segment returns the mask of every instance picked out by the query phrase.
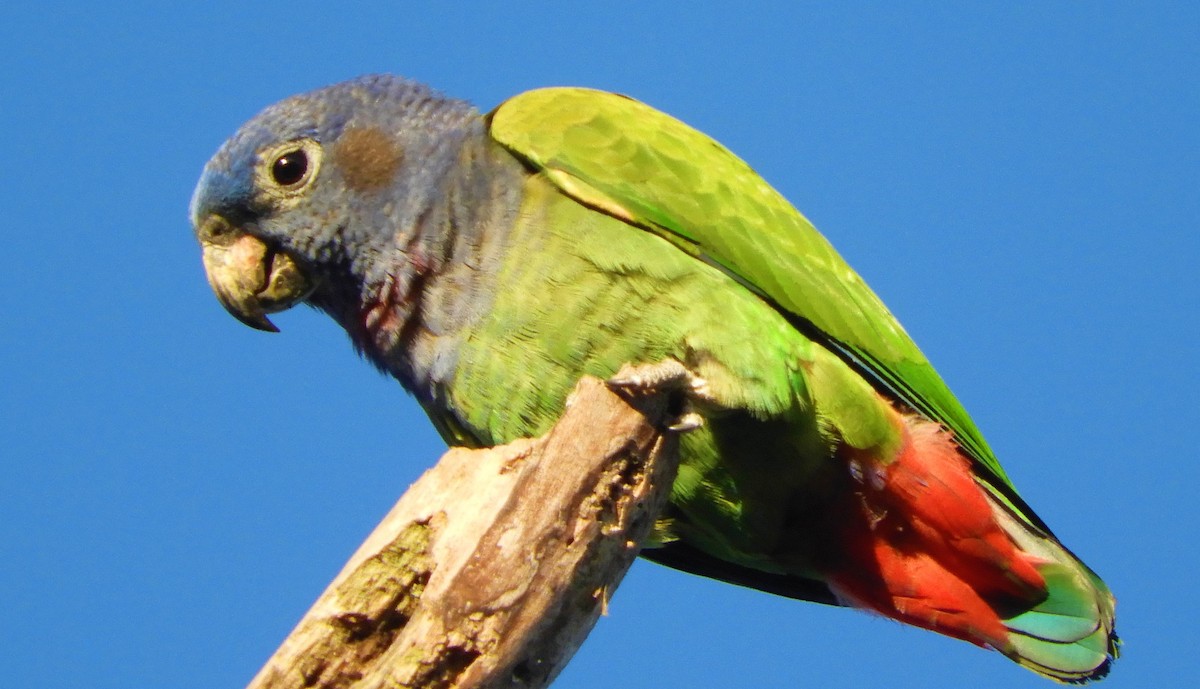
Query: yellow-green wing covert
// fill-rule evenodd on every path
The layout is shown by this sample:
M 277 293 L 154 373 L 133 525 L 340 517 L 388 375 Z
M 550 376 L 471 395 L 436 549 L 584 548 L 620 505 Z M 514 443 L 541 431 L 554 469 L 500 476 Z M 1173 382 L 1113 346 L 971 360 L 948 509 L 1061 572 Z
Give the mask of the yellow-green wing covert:
M 616 94 L 581 88 L 549 88 L 526 92 L 503 103 L 489 115 L 492 137 L 535 170 L 541 171 L 568 196 L 662 236 L 701 259 L 717 266 L 769 301 L 816 337 L 902 402 L 950 428 L 966 451 L 999 482 L 1001 491 L 1015 498 L 1014 488 L 969 416 L 888 309 L 809 221 L 742 160 L 710 137 L 640 102 Z

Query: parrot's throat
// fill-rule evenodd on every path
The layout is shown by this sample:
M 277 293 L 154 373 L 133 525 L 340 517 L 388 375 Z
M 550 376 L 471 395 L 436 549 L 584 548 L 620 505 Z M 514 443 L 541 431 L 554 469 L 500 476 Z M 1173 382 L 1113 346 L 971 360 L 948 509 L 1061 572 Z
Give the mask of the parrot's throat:
M 430 204 L 416 215 L 416 221 L 395 239 L 393 249 L 382 254 L 363 281 L 363 288 L 355 307 L 340 319 L 360 352 L 382 370 L 394 376 L 423 403 L 439 398 L 454 376 L 460 342 L 490 309 L 495 280 L 519 207 L 524 169 L 489 139 L 482 126 L 465 137 L 454 165 L 448 170 Z
M 364 352 L 373 359 L 382 361 L 382 354 L 392 349 L 396 344 L 407 339 L 404 332 L 405 326 L 415 324 L 417 320 L 411 317 L 414 309 L 419 303 L 420 294 L 428 276 L 428 268 L 422 270 L 413 266 L 407 274 L 408 280 L 399 280 L 391 275 L 387 276 L 375 295 L 362 303 L 356 320 L 361 327 Z
M 407 247 L 399 264 L 385 274 L 377 286 L 366 289 L 347 329 L 361 353 L 381 369 L 395 376 L 411 389 L 422 377 L 414 368 L 405 353 L 412 353 L 417 342 L 422 339 L 423 325 L 429 306 L 426 302 L 426 293 L 438 282 L 438 278 L 445 270 L 445 260 L 432 261 L 425 253 L 421 245 Z

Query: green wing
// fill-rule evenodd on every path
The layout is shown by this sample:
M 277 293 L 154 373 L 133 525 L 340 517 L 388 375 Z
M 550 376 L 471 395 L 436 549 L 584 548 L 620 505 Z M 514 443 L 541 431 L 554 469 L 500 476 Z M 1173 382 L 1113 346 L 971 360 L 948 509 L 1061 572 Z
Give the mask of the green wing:
M 544 174 L 574 199 L 666 238 L 688 252 L 722 270 L 773 304 L 808 335 L 822 342 L 898 401 L 951 429 L 968 454 L 983 468 L 994 493 L 1025 507 L 974 423 L 892 314 L 811 223 L 745 163 L 714 140 L 671 117 L 624 96 L 581 88 L 550 88 L 523 93 L 503 103 L 489 115 L 492 137 L 529 166 Z M 1028 508 L 1017 510 L 1042 525 Z

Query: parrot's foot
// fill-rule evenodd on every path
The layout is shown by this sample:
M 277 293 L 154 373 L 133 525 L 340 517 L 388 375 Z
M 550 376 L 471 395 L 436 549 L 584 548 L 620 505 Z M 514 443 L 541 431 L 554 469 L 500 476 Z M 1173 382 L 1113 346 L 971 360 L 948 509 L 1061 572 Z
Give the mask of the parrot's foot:
M 683 408 L 667 426 L 670 431 L 682 432 L 701 427 L 704 422 L 704 417 L 695 410 L 696 403 L 711 406 L 719 406 L 710 393 L 707 380 L 693 373 L 677 360 L 669 359 L 653 364 L 626 364 L 606 383 L 612 388 L 633 393 L 644 394 L 666 391 L 683 392 Z

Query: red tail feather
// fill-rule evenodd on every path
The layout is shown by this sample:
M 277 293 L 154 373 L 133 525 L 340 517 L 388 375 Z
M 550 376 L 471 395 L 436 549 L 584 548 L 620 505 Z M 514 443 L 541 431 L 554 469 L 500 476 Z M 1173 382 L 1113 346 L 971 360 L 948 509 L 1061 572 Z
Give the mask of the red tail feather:
M 996 521 L 987 497 L 972 476 L 970 467 L 947 432 L 934 423 L 913 417 L 904 417 L 905 444 L 894 457 L 881 457 L 848 448 L 843 455 L 850 469 L 849 488 L 839 499 L 825 566 L 825 576 L 837 594 L 849 602 L 899 620 L 982 645 L 1007 649 L 1006 630 L 996 609 L 1015 602 L 1032 603 L 1046 596 L 1045 581 L 1035 568 L 1036 559 L 1019 551 Z

